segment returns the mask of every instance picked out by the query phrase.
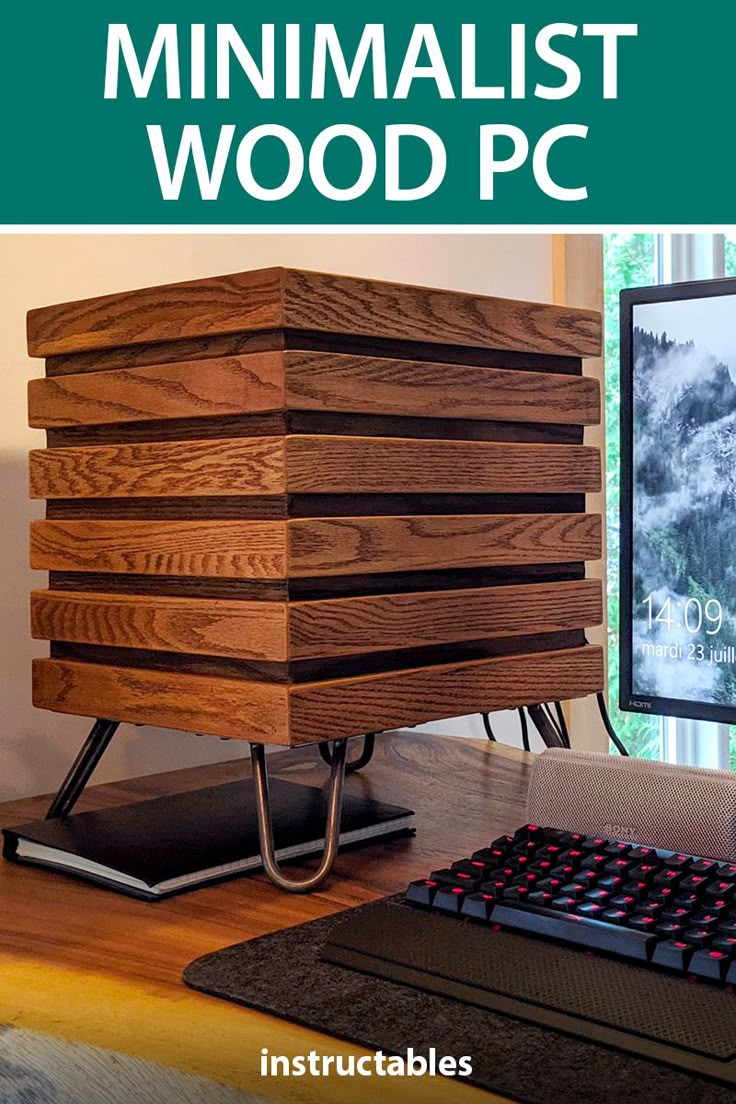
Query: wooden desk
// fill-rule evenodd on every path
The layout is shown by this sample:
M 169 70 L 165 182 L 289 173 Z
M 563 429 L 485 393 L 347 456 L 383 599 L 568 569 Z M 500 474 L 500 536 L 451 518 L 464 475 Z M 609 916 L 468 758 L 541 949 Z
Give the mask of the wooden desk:
M 282 1054 L 361 1052 L 307 1030 L 194 993 L 183 986 L 180 972 L 189 961 L 207 952 L 387 895 L 448 860 L 460 857 L 523 821 L 530 755 L 498 745 L 402 732 L 379 737 L 374 759 L 364 774 L 348 778 L 348 790 L 411 806 L 416 812 L 417 838 L 367 847 L 338 857 L 334 875 L 324 890 L 307 897 L 286 896 L 259 874 L 155 904 L 143 903 L 48 873 L 0 863 L 0 1020 L 111 1048 L 215 1078 L 274 1101 L 333 1102 L 345 1101 L 345 1081 L 294 1081 L 260 1078 L 258 1063 L 262 1045 Z M 244 777 L 251 770 L 245 759 L 234 762 L 90 788 L 80 802 L 80 812 Z M 322 785 L 328 774 L 313 748 L 274 754 L 277 776 Z M 0 824 L 8 826 L 43 815 L 49 799 L 33 798 L 0 805 Z M 427 1086 L 419 1080 L 381 1083 L 381 1096 L 399 1101 L 427 1101 Z M 440 1082 L 433 1091 L 433 1101 L 492 1101 L 492 1096 L 455 1082 Z M 350 1082 L 350 1104 L 376 1099 L 373 1078 Z

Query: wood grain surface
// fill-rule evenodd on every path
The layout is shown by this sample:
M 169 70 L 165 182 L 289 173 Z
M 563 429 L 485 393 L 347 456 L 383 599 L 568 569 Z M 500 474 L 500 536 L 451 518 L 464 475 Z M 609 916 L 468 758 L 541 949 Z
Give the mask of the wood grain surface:
M 289 574 L 294 577 L 490 566 L 564 562 L 597 559 L 601 554 L 601 515 L 577 514 L 508 515 L 466 515 L 297 519 L 289 521 Z
M 28 387 L 29 423 L 36 428 L 135 423 L 163 419 L 218 417 L 287 409 L 442 418 L 490 419 L 526 423 L 590 425 L 600 420 L 600 390 L 597 380 L 562 373 L 478 367 L 469 365 L 349 355 L 329 352 L 289 350 L 76 373 L 31 380 Z
M 107 349 L 141 343 L 282 328 L 476 346 L 570 356 L 596 356 L 601 346 L 601 317 L 596 312 L 333 275 L 274 268 L 126 292 L 29 311 L 27 329 L 29 355 L 41 357 L 97 349 Z
M 146 596 L 43 590 L 33 592 L 31 598 L 31 631 L 34 639 L 40 639 L 250 659 L 285 661 L 289 654 L 287 630 L 287 607 L 284 602 L 240 601 L 150 595 Z
M 33 661 L 33 703 L 36 707 L 88 717 L 110 716 L 122 721 L 275 744 L 288 744 L 288 702 L 286 687 L 259 681 L 198 675 L 179 671 L 174 679 L 171 672 L 130 667 L 119 667 L 65 660 L 37 659 Z
M 0 862 L 2 985 L 2 1020 L 53 1034 L 59 1023 L 66 1024 L 77 1041 L 130 1053 L 149 1060 L 203 1074 L 277 1104 L 295 1104 L 295 1078 L 263 1079 L 259 1072 L 261 1046 L 283 1055 L 356 1053 L 349 1044 L 187 989 L 180 983 L 183 967 L 198 956 L 401 891 L 410 881 L 473 851 L 525 822 L 524 805 L 533 756 L 500 744 L 405 732 L 380 735 L 370 769 L 346 779 L 346 791 L 415 809 L 416 837 L 371 843 L 338 854 L 333 877 L 316 895 L 285 895 L 258 872 L 151 905 L 49 872 Z M 243 779 L 251 773 L 248 758 L 90 787 L 81 798 L 80 811 L 104 808 Z M 271 774 L 287 780 L 322 787 L 328 774 L 315 749 L 304 747 L 269 755 Z M 385 1078 L 380 1097 L 388 1104 L 425 1104 L 436 1097 L 436 1084 L 422 1079 Z M 344 1078 L 300 1078 L 302 1104 L 345 1104 Z M 21 798 L 0 807 L 0 824 L 6 828 L 44 816 L 50 797 Z M 442 1081 L 442 1104 L 497 1104 L 497 1098 L 461 1082 Z M 351 1104 L 375 1104 L 375 1086 L 368 1077 L 366 1088 L 350 1086 Z M 169 1055 L 160 1044 L 162 1021 L 177 1045 Z M 288 867 L 295 876 L 315 867 L 308 859 Z M 70 760 L 76 749 L 72 736 L 68 749 Z M 141 933 L 145 928 L 145 954 L 141 954 Z M 79 742 L 86 723 L 79 721 Z
M 198 441 L 118 444 L 31 450 L 29 459 L 30 493 L 32 498 L 188 498 L 196 496 L 251 496 L 284 494 L 286 490 L 285 441 L 284 437 L 254 437 Z
M 369 731 L 381 731 L 402 725 L 412 725 L 485 711 L 508 709 L 528 704 L 582 697 L 604 688 L 603 651 L 597 647 L 583 647 L 555 652 L 506 656 L 464 663 L 455 663 L 412 670 L 289 687 L 291 742 L 306 743 Z
M 286 528 L 283 522 L 235 521 L 162 521 L 38 520 L 31 524 L 31 565 L 34 569 L 84 572 L 125 573 L 148 575 L 244 578 L 284 578 L 286 574 Z
M 439 363 L 306 351 L 287 350 L 284 355 L 286 405 L 291 409 L 337 411 L 378 414 L 402 414 L 417 417 L 460 418 L 585 425 L 600 421 L 600 388 L 596 380 L 551 372 L 533 372 L 459 364 Z
M 276 495 L 285 493 L 342 494 L 402 494 L 585 493 L 601 489 L 600 453 L 597 449 L 581 446 L 322 436 L 300 436 L 212 439 L 204 441 L 133 443 L 32 450 L 30 457 L 30 492 L 32 498 L 174 498 Z
M 204 336 L 275 329 L 284 325 L 283 296 L 283 269 L 271 268 L 248 272 L 123 292 L 30 310 L 27 317 L 28 355 L 39 357 Z
M 284 320 L 287 327 L 329 332 L 457 344 L 582 357 L 600 355 L 602 337 L 601 316 L 597 312 L 381 281 L 289 269 L 283 269 Z
M 290 654 L 293 659 L 314 658 L 518 635 L 554 632 L 597 625 L 602 619 L 602 587 L 598 581 L 580 581 L 382 595 L 319 601 L 290 602 L 288 608 Z
M 277 661 L 313 659 L 503 637 L 552 633 L 597 625 L 602 619 L 602 589 L 599 581 L 582 581 L 302 601 L 258 601 L 74 591 L 37 590 L 31 595 L 31 630 L 35 639 L 208 656 Z
M 601 481 L 600 452 L 596 449 L 579 446 L 346 437 L 294 436 L 286 438 L 287 488 L 291 493 L 322 493 L 353 494 L 376 493 L 582 493 L 599 490 Z
M 33 703 L 40 708 L 85 716 L 111 716 L 115 719 L 258 742 L 291 745 L 385 730 L 399 724 L 412 725 L 476 712 L 512 708 L 525 704 L 584 696 L 603 688 L 603 649 L 588 646 L 541 653 L 511 655 L 319 682 L 284 685 L 253 680 L 178 672 L 174 679 L 170 671 L 59 659 L 33 660 Z
M 146 575 L 263 578 L 306 577 L 483 566 L 573 562 L 598 558 L 601 554 L 601 515 L 577 514 L 499 514 L 295 519 L 288 521 L 206 521 L 38 520 L 31 524 L 31 567 L 40 570 L 128 573 Z
M 213 417 L 280 410 L 284 407 L 282 361 L 279 353 L 255 353 L 248 355 L 144 366 L 126 369 L 81 373 L 30 380 L 28 386 L 29 425 L 38 428 L 141 422 L 164 419 Z

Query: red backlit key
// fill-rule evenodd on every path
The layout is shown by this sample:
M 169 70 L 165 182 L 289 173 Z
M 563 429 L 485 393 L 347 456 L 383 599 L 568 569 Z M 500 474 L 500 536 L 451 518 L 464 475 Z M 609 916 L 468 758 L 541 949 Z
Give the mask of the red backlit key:
M 711 949 L 722 951 L 732 957 L 736 954 L 736 937 L 716 934 L 711 944 Z
M 622 925 L 627 919 L 629 914 L 622 909 L 608 908 L 603 911 L 600 918 L 604 922 L 616 925 Z
M 721 982 L 725 977 L 730 965 L 731 957 L 727 952 L 715 949 L 706 949 L 704 950 L 696 950 L 689 962 L 688 972 L 710 980 Z
M 688 856 L 680 854 L 673 854 L 664 858 L 664 862 L 667 867 L 683 871 L 688 869 L 692 863 L 692 859 Z
M 527 899 L 530 891 L 527 886 L 513 885 L 504 891 L 503 900 L 511 902 L 521 902 Z
M 482 892 L 466 895 L 463 899 L 461 912 L 462 916 L 469 917 L 473 919 L 485 921 L 489 919 L 494 902 L 494 899 L 489 895 Z
M 498 866 L 503 863 L 508 850 L 508 848 L 502 847 L 490 847 L 477 850 L 471 855 L 471 861 L 479 861 L 490 866 Z
M 422 879 L 412 882 L 409 886 L 406 892 L 406 899 L 413 904 L 430 907 L 433 901 L 438 885 L 433 879 Z
M 560 896 L 553 899 L 551 903 L 551 908 L 560 912 L 566 913 L 570 913 L 575 910 L 577 903 L 576 899 L 574 897 L 566 896 Z
M 630 894 L 619 894 L 612 897 L 609 902 L 611 907 L 618 909 L 627 913 L 632 913 L 637 902 L 637 898 Z
M 600 917 L 604 910 L 600 904 L 590 901 L 586 901 L 578 905 L 577 914 L 592 919 L 596 919 Z
M 634 860 L 639 862 L 644 861 L 656 860 L 657 857 L 656 852 L 653 848 L 645 847 L 636 847 L 631 850 L 628 855 L 629 859 Z
M 651 916 L 636 914 L 629 917 L 627 923 L 628 927 L 643 932 L 650 932 L 654 933 L 656 924 L 656 918 Z
M 735 888 L 733 883 L 719 879 L 708 886 L 705 892 L 705 900 L 716 899 L 722 899 L 726 901 L 730 900 Z
M 482 872 L 478 870 L 472 875 L 461 870 L 456 870 L 448 868 L 444 868 L 432 872 L 430 878 L 442 885 L 454 886 L 456 885 L 467 890 L 476 890 L 484 879 Z
M 682 940 L 694 948 L 706 948 L 709 944 L 713 933 L 705 929 L 693 928 L 689 928 L 683 933 Z
M 587 837 L 584 842 L 580 845 L 581 849 L 587 852 L 591 852 L 604 851 L 607 846 L 609 841 L 603 838 L 597 837 Z
M 479 888 L 478 892 L 492 899 L 499 899 L 502 897 L 507 884 L 503 879 L 492 879 L 487 882 L 483 882 Z
M 684 926 L 673 921 L 666 921 L 662 920 L 657 924 L 655 930 L 657 934 L 667 939 L 678 940 L 684 930 Z
M 436 892 L 432 904 L 433 908 L 456 915 L 460 914 L 465 897 L 470 896 L 470 890 L 466 890 L 459 887 L 453 887 L 439 886 Z
M 669 906 L 664 909 L 662 915 L 663 920 L 670 920 L 680 924 L 687 924 L 691 915 L 691 910 L 685 906 L 674 904 L 673 906 Z
M 475 879 L 482 879 L 487 876 L 496 867 L 489 865 L 478 860 L 464 859 L 456 862 L 452 863 L 450 870 L 454 875 L 463 874 Z
M 687 969 L 688 964 L 693 954 L 693 947 L 681 940 L 664 940 L 655 947 L 651 963 L 670 969 L 683 972 Z
M 707 875 L 717 872 L 718 864 L 715 860 L 700 859 L 692 863 L 689 871 L 693 874 L 703 874 Z

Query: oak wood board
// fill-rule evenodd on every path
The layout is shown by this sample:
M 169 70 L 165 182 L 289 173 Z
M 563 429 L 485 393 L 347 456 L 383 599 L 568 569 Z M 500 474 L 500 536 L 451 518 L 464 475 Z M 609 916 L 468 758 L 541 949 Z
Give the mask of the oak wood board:
M 601 345 L 601 316 L 595 312 L 359 278 L 281 268 L 272 268 L 120 293 L 30 310 L 27 322 L 28 354 L 38 357 L 203 336 L 277 329 L 306 329 L 326 333 L 447 343 L 569 356 L 598 356 Z
M 288 409 L 438 418 L 487 419 L 526 423 L 592 425 L 600 420 L 600 388 L 597 380 L 570 374 L 364 356 L 305 350 L 289 350 L 222 357 L 56 375 L 28 381 L 29 423 L 36 429 L 230 416 Z
M 30 497 L 54 499 L 93 498 L 171 498 L 212 497 L 236 495 L 263 496 L 285 494 L 287 487 L 284 437 L 247 437 L 226 439 L 80 446 L 32 450 L 29 459 Z
M 602 587 L 598 581 L 576 581 L 381 595 L 317 601 L 291 601 L 288 608 L 290 653 L 293 658 L 308 658 L 446 643 L 520 634 L 535 634 L 590 627 L 599 623 L 602 617 Z
M 419 724 L 448 717 L 509 708 L 548 700 L 567 700 L 603 689 L 603 649 L 588 646 L 558 651 L 512 655 L 310 683 L 284 684 L 181 672 L 173 680 L 170 671 L 59 659 L 33 660 L 33 704 L 39 708 L 91 717 L 112 716 L 119 720 L 197 732 L 260 743 L 294 745 L 387 730 L 397 724 Z
M 382 731 L 402 725 L 416 725 L 458 716 L 515 708 L 522 705 L 583 697 L 604 689 L 603 649 L 599 647 L 587 646 L 552 652 L 514 655 L 366 676 L 352 680 L 340 679 L 309 685 L 292 686 L 289 690 L 291 740 L 295 743 L 308 743 L 371 731 Z
M 345 575 L 363 572 L 383 572 L 564 562 L 597 559 L 601 554 L 602 525 L 600 515 L 574 514 L 457 515 L 295 519 L 288 522 L 289 546 L 289 573 L 291 577 Z
M 194 577 L 273 579 L 285 578 L 287 573 L 286 524 L 274 521 L 199 521 L 47 520 L 31 522 L 31 567 L 46 570 Z
M 284 661 L 289 657 L 288 622 L 288 605 L 284 602 L 191 598 L 162 595 L 146 595 L 38 590 L 31 595 L 31 632 L 34 639 L 41 639 L 249 659 Z
M 142 595 L 73 591 L 36 590 L 31 595 L 31 630 L 35 639 L 209 656 L 276 661 L 311 659 L 420 647 L 446 643 L 549 633 L 598 625 L 602 617 L 602 587 L 598 581 L 580 581 L 302 601 L 255 601 L 148 594 Z
M 36 428 L 115 424 L 163 419 L 220 417 L 244 413 L 263 413 L 282 409 L 284 405 L 282 357 L 277 353 L 253 353 L 246 355 L 139 366 L 115 370 L 77 373 L 30 380 L 28 386 L 29 425 Z
M 31 450 L 29 464 L 31 497 L 53 499 L 180 498 L 284 495 L 288 494 L 481 494 L 508 493 L 583 494 L 601 489 L 600 451 L 587 446 L 340 436 L 293 435 L 284 437 L 229 438 L 178 442 L 148 442 L 84 446 Z
M 602 526 L 600 515 L 574 513 L 570 514 L 520 514 L 310 518 L 285 521 L 228 521 L 38 520 L 31 523 L 31 567 L 40 570 L 268 579 L 490 566 L 563 563 L 595 559 L 601 555 Z
M 289 745 L 288 699 L 286 686 L 259 681 L 218 677 L 178 672 L 175 679 L 165 671 L 41 658 L 33 661 L 33 705 L 39 708 L 88 717 L 112 716 L 117 720 L 271 744 Z
M 353 494 L 386 493 L 516 493 L 584 493 L 599 489 L 601 480 L 600 451 L 584 446 L 347 437 L 291 436 L 286 439 L 287 489 L 292 493 Z

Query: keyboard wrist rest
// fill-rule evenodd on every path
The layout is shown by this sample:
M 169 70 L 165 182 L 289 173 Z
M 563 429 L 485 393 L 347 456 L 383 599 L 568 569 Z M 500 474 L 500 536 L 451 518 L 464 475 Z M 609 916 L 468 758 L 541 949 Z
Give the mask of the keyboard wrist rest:
M 322 960 L 497 1012 L 714 1078 L 732 1086 L 736 1085 L 736 998 L 729 992 L 598 955 L 583 955 L 576 949 L 503 930 L 416 909 L 398 902 L 381 902 L 336 927 L 323 949 Z

